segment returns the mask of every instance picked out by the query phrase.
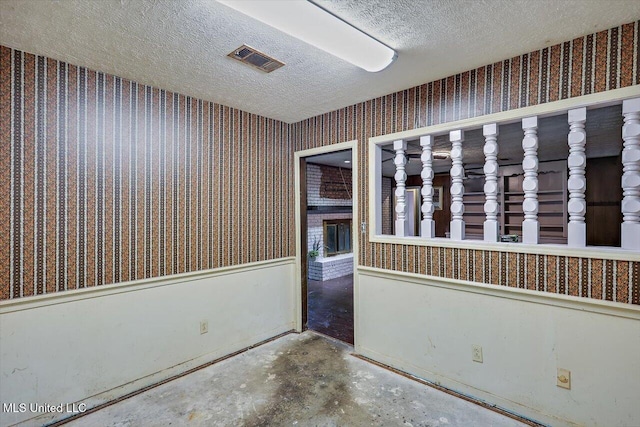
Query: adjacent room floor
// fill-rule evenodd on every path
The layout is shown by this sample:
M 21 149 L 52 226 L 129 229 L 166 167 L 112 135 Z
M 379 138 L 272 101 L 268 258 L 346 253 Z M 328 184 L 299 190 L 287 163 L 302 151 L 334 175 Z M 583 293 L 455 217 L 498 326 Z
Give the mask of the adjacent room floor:
M 78 419 L 67 425 L 74 426 L 132 426 L 151 425 L 156 426 L 179 425 L 210 426 L 365 426 L 518 426 L 523 425 L 515 420 L 419 383 L 352 356 L 353 347 L 308 331 L 302 334 L 291 334 L 167 383 Z
M 353 300 L 353 275 L 349 275 L 330 280 L 320 281 L 308 280 L 308 311 L 307 328 L 338 339 L 347 343 L 354 344 L 354 323 Z

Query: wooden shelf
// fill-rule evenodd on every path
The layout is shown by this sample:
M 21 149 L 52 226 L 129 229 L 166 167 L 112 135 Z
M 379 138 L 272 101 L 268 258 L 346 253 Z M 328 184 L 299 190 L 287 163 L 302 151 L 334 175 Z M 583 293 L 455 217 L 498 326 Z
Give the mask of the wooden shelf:
M 552 162 L 540 162 L 539 167 L 539 184 L 541 189 L 537 192 L 539 208 L 538 219 L 540 226 L 540 240 L 562 242 L 566 237 L 566 222 L 568 218 L 566 210 L 568 194 L 566 189 L 567 183 L 567 161 L 554 161 Z M 525 195 L 524 191 L 514 191 L 521 189 L 524 177 L 521 165 L 500 167 L 500 174 L 498 178 L 499 190 L 497 197 L 499 208 L 498 220 L 501 225 L 499 234 L 521 234 L 524 215 L 522 207 Z M 484 191 L 474 191 L 463 194 L 463 199 L 466 209 L 463 216 L 468 231 L 474 230 L 478 233 L 483 226 L 485 213 L 482 207 L 486 201 Z M 474 189 L 479 189 L 476 185 Z
M 540 162 L 539 167 L 539 174 L 551 174 L 539 180 L 540 189 L 537 193 L 537 200 L 540 207 L 537 215 L 540 228 L 540 240 L 553 240 L 559 242 L 566 238 L 567 218 L 566 206 L 567 202 L 567 161 L 555 161 L 553 162 Z M 501 168 L 501 175 L 499 182 L 503 193 L 501 214 L 501 234 L 508 234 L 521 233 L 524 216 L 522 205 L 525 199 L 525 191 L 512 191 L 521 189 L 524 177 L 521 166 L 516 165 L 509 167 Z
M 555 216 L 563 216 L 565 212 L 559 211 L 540 211 L 539 210 L 538 215 Z M 510 210 L 507 212 L 505 212 L 505 214 L 510 215 L 510 214 L 523 215 L 525 211 L 519 210 Z
M 550 199 L 552 200 L 546 199 L 548 200 L 542 199 L 538 199 L 538 203 L 541 204 L 560 203 L 564 203 L 564 199 Z M 504 203 L 507 204 L 522 204 L 523 200 L 505 200 Z
M 540 228 L 551 229 L 560 229 L 564 228 L 564 224 L 547 224 L 545 225 L 540 225 Z M 510 227 L 516 227 L 521 228 L 522 226 L 522 222 L 517 222 L 519 223 L 508 223 L 504 224 L 505 226 Z
M 561 194 L 566 191 L 564 190 L 559 189 L 557 190 L 540 190 L 536 193 L 538 194 Z M 506 192 L 503 194 L 508 195 L 519 195 L 524 196 L 524 192 L 518 191 L 516 192 Z

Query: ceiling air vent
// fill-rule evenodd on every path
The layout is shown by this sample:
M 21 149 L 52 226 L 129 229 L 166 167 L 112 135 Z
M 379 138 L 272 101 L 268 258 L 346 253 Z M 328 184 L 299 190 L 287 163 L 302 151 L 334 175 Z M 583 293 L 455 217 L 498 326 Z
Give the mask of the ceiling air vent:
M 243 45 L 230 53 L 229 52 L 228 56 L 267 73 L 269 73 L 281 67 L 285 64 L 247 45 Z

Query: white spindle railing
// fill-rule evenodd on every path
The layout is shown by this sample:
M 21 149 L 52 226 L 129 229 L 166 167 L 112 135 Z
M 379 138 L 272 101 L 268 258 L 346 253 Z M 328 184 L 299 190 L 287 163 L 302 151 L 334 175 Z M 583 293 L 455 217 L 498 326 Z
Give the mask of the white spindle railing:
M 623 217 L 623 222 L 621 226 L 621 247 L 627 249 L 640 250 L 640 98 L 623 101 L 623 110 L 624 122 L 622 133 L 624 143 L 622 153 L 623 174 L 622 179 L 623 198 L 621 206 Z
M 483 231 L 484 241 L 493 242 L 499 241 L 500 229 L 498 219 L 499 207 L 497 199 L 498 193 L 498 177 L 499 167 L 497 161 L 498 149 L 497 138 L 499 132 L 497 123 L 489 124 L 483 126 L 483 134 L 485 137 L 484 151 L 485 157 L 485 162 L 483 170 L 485 175 L 484 191 L 486 200 L 484 204 L 484 210 L 486 218 L 483 227 Z
M 452 165 L 450 170 L 451 182 L 451 208 L 450 238 L 453 240 L 463 240 L 465 237 L 465 223 L 463 218 L 464 210 L 463 198 L 464 194 L 464 188 L 463 181 L 464 175 L 462 142 L 464 139 L 464 131 L 460 130 L 450 131 L 450 141 L 452 145 L 451 154 Z
M 425 238 L 435 238 L 435 222 L 433 218 L 434 207 L 433 202 L 433 178 L 434 174 L 433 169 L 433 157 L 432 153 L 433 137 L 428 135 L 420 137 L 420 144 L 422 148 L 422 152 L 421 156 L 422 166 L 421 177 L 423 181 L 421 192 L 423 202 L 421 209 L 423 216 L 421 223 L 421 236 Z
M 623 194 L 621 208 L 623 219 L 621 226 L 621 248 L 639 251 L 640 247 L 640 98 L 622 100 L 622 111 L 624 122 L 622 129 L 623 146 L 622 155 L 623 173 L 621 183 Z M 587 166 L 586 144 L 587 138 L 585 129 L 587 114 L 587 107 L 567 110 L 569 130 L 567 137 L 569 152 L 567 159 L 568 175 L 567 185 L 568 199 L 566 206 L 568 216 L 567 231 L 567 246 L 579 248 L 586 247 L 587 239 L 587 227 L 585 218 L 587 210 L 586 190 L 587 186 L 586 172 Z M 538 244 L 540 239 L 538 165 L 538 116 L 530 116 L 521 120 L 524 135 L 522 141 L 523 156 L 522 167 L 524 175 L 522 185 L 523 194 L 522 211 L 524 216 L 522 224 L 522 242 L 529 244 Z M 502 228 L 499 220 L 500 204 L 498 200 L 500 172 L 498 162 L 498 151 L 499 123 L 483 124 L 484 148 L 484 211 L 483 236 L 485 242 L 499 242 Z M 465 136 L 463 129 L 449 131 L 451 166 L 450 170 L 451 186 L 450 191 L 451 199 L 450 210 L 451 214 L 450 231 L 451 240 L 465 240 L 464 201 L 464 181 L 465 175 L 462 144 Z M 433 199 L 434 158 L 433 153 L 436 135 L 422 135 L 420 139 L 422 168 L 421 173 L 422 216 L 420 236 L 424 238 L 435 238 L 434 204 Z M 397 140 L 393 142 L 396 186 L 395 224 L 396 236 L 407 237 L 409 229 L 406 188 L 407 140 Z
M 522 165 L 524 172 L 523 186 L 524 196 L 523 204 L 524 220 L 522 224 L 522 239 L 524 243 L 535 244 L 539 243 L 538 200 L 537 194 L 538 190 L 538 181 L 537 177 L 538 163 L 538 158 L 537 154 L 538 142 L 537 131 L 538 123 L 537 116 L 522 119 L 522 128 L 524 131 L 524 137 L 522 143 L 524 154 Z
M 569 246 L 576 247 L 582 247 L 586 246 L 586 225 L 585 221 L 586 207 L 585 193 L 586 187 L 586 178 L 585 174 L 586 162 L 586 155 L 585 151 L 586 143 L 586 133 L 584 129 L 586 120 L 586 108 L 581 108 L 568 111 L 568 122 L 570 126 L 570 131 L 568 137 L 568 144 L 570 149 L 568 159 L 569 176 L 567 186 L 569 193 L 569 200 L 567 205 L 567 209 L 569 216 L 569 221 L 567 230 L 568 236 L 567 242 Z
M 408 235 L 408 222 L 406 216 L 406 182 L 407 176 L 405 170 L 405 168 L 407 161 L 405 154 L 407 147 L 407 142 L 403 140 L 396 140 L 393 145 L 395 153 L 394 162 L 396 169 L 395 177 L 396 183 L 396 188 L 395 192 L 396 198 L 396 203 L 395 210 L 397 217 L 395 223 L 395 232 L 396 236 L 404 237 Z

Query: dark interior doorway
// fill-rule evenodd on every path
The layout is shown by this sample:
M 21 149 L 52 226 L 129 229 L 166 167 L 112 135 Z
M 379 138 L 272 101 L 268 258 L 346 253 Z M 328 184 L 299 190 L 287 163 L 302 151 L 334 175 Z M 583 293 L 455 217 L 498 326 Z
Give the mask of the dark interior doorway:
M 354 344 L 353 292 L 353 274 L 325 281 L 308 280 L 308 295 L 307 300 L 308 318 L 307 328 L 316 331 L 348 343 Z
M 310 329 L 351 344 L 354 344 L 353 234 L 357 230 L 353 216 L 353 181 L 351 165 L 352 149 L 301 158 L 301 188 L 306 190 L 301 198 L 303 263 L 302 273 L 303 309 L 303 321 L 304 329 Z

